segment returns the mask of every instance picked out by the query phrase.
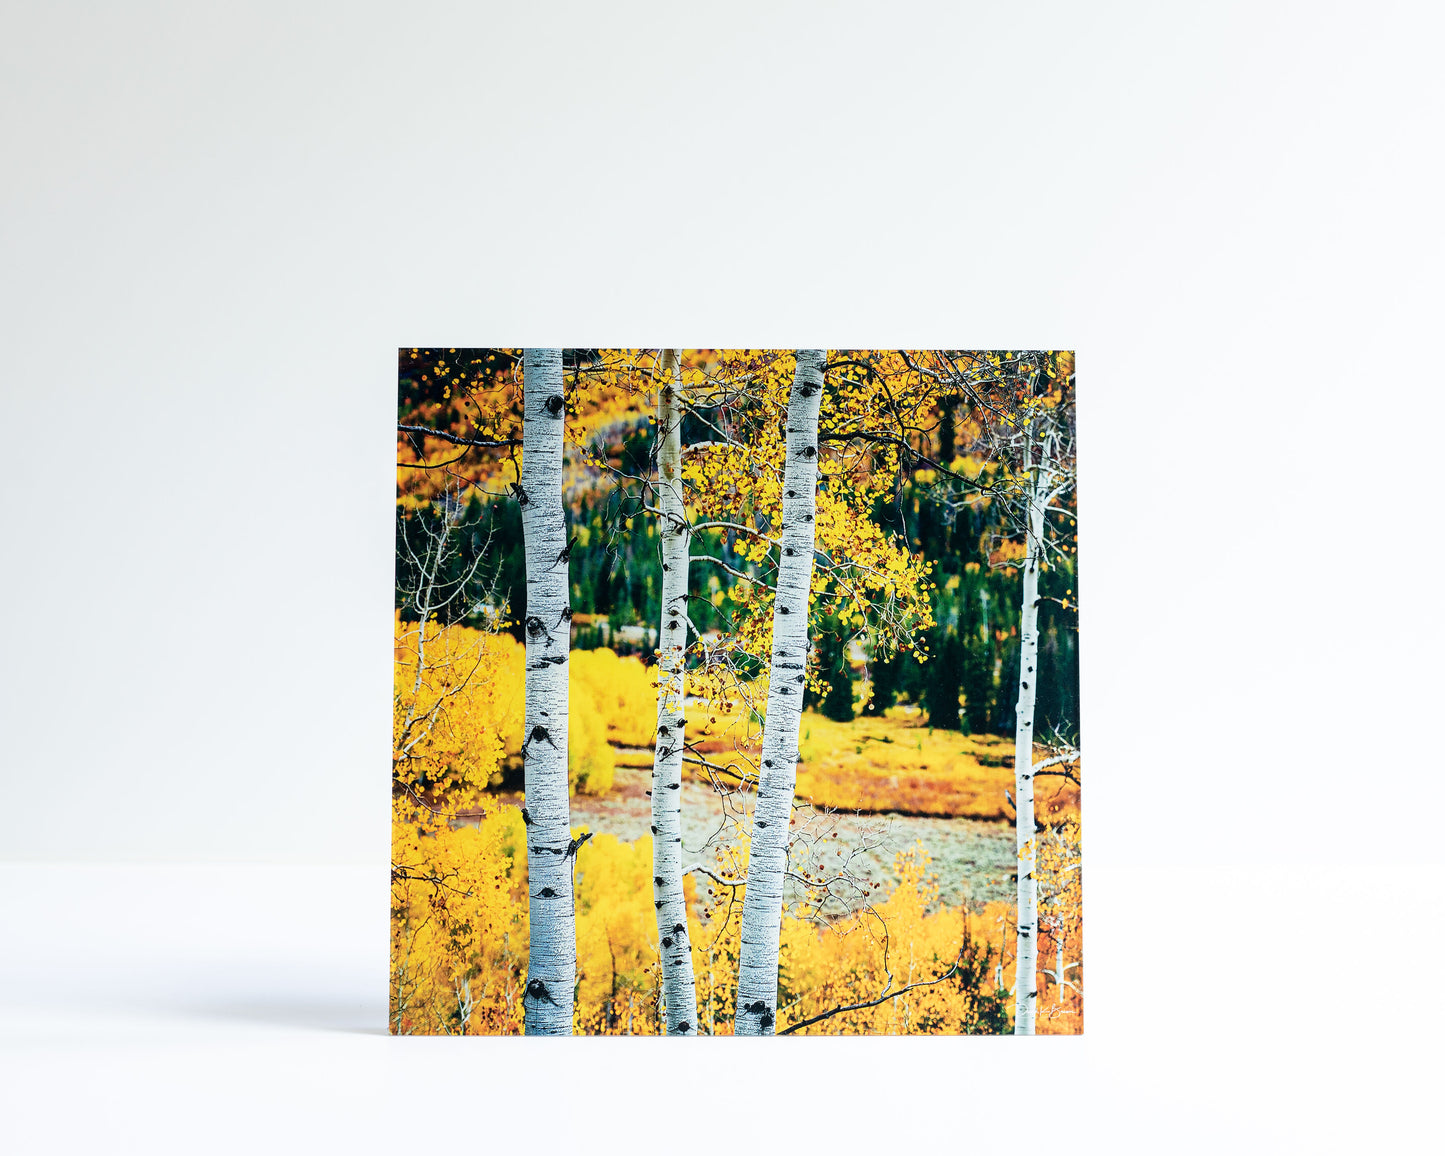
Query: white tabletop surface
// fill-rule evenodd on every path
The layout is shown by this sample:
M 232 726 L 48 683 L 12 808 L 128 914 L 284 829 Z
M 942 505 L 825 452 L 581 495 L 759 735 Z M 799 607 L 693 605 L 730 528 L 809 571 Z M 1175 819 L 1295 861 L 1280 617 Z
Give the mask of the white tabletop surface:
M 729 1041 L 398 1039 L 385 1035 L 386 872 L 354 866 L 0 865 L 6 948 L 0 954 L 0 1087 L 7 1152 L 422 1152 L 449 1137 L 484 1152 L 521 1146 L 521 1128 L 542 1111 L 569 1144 L 585 1151 L 632 1150 L 659 1126 L 694 1151 L 736 1152 L 748 1119 L 770 1120 L 784 1135 L 854 1151 L 1010 1142 L 1020 1096 L 1029 1102 L 1036 1148 L 1120 1152 L 1422 1150 L 1425 1106 L 1434 1101 L 1441 1016 L 1427 978 L 1441 957 L 1445 901 L 1417 886 L 1392 889 L 1338 872 L 1182 871 L 1161 882 L 1102 867 L 1090 875 L 1087 1032 L 1083 1039 L 989 1039 Z M 564 1095 L 549 1102 L 539 1093 L 539 1073 L 560 1076 Z M 1150 909 L 1160 913 L 1153 936 L 1138 935 L 1138 920 Z M 1403 956 L 1390 951 L 1398 929 L 1414 928 Z

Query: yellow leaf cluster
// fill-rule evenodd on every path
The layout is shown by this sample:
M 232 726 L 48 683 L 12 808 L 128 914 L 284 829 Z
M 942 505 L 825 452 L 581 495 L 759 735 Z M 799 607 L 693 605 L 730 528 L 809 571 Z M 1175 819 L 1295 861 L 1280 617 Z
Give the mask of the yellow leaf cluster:
M 481 631 L 464 626 L 403 621 L 398 611 L 394 619 L 394 728 L 393 777 L 398 789 L 452 810 L 474 805 L 477 794 L 498 778 L 506 749 L 521 749 L 523 718 L 522 648 L 510 635 Z
M 802 1030 L 806 1034 L 939 1034 L 1007 1030 L 1005 1007 L 1011 984 L 1012 905 L 1002 902 L 979 907 L 940 907 L 927 853 L 917 846 L 896 856 L 897 883 L 886 899 L 856 915 L 824 924 L 789 916 L 782 925 L 779 1031 L 823 1012 L 938 978 L 960 960 L 959 975 L 866 1008 L 831 1017 Z M 408 1034 L 519 1034 L 528 939 L 525 831 L 518 809 L 487 800 L 472 821 L 421 832 L 399 806 L 393 821 L 391 1029 Z M 628 843 L 600 834 L 579 850 L 575 873 L 578 959 L 575 1031 L 592 1034 L 658 1035 L 661 1018 L 657 938 L 652 902 L 650 837 Z M 688 875 L 686 882 L 701 1034 L 732 1034 L 743 889 Z M 1081 1000 L 1070 988 L 1056 1001 L 1054 986 L 1040 976 L 1040 1032 L 1080 1031 Z M 708 866 L 721 880 L 740 880 L 746 872 L 746 836 L 716 850 Z M 1067 929 L 1066 957 L 1075 961 L 1081 927 L 1075 904 Z M 1039 967 L 1053 967 L 1053 941 L 1044 927 Z M 1040 855 L 1041 871 L 1048 871 L 1048 847 Z

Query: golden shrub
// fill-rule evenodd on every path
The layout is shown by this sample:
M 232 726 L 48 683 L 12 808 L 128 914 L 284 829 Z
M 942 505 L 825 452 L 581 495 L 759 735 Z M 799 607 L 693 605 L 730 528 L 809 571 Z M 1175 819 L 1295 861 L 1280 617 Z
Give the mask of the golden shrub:
M 571 672 L 569 685 L 573 694 L 586 693 L 597 712 L 605 722 L 607 738 L 618 745 L 633 747 L 649 746 L 653 741 L 656 723 L 656 688 L 655 673 L 634 656 L 620 657 L 609 648 L 572 652 L 569 661 Z

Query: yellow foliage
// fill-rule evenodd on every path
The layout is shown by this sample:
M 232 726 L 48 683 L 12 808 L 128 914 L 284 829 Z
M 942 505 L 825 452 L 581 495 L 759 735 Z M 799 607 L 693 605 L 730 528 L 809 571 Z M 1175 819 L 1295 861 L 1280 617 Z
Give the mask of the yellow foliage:
M 725 523 L 730 545 L 758 582 L 740 579 L 728 589 L 731 648 L 750 655 L 770 654 L 773 593 L 769 586 L 777 542 L 754 526 L 780 524 L 785 415 L 796 361 L 792 351 L 719 350 L 703 360 L 707 379 L 719 387 L 718 400 L 728 403 L 735 440 L 698 446 L 686 455 L 682 472 L 700 525 L 721 524 L 698 539 L 704 548 Z M 898 451 L 885 439 L 855 443 L 828 441 L 819 446 L 815 531 L 820 560 L 814 571 L 809 602 L 814 613 L 831 614 L 864 631 L 876 652 L 887 654 L 904 645 L 916 645 L 933 623 L 927 581 L 933 565 L 909 550 L 907 543 L 879 526 L 870 515 L 877 500 L 891 491 L 899 466 Z M 860 431 L 881 422 L 891 431 L 898 419 L 897 398 L 877 372 L 844 370 L 831 377 L 819 424 L 825 430 L 843 413 Z M 734 406 L 728 384 L 746 383 L 746 406 Z M 706 405 L 708 389 L 700 386 L 693 400 Z
M 1004 794 L 1014 786 L 1014 741 L 994 735 L 969 735 L 921 724 L 919 715 L 907 716 L 902 708 L 892 708 L 884 718 L 862 715 L 849 722 L 837 722 L 809 709 L 801 720 L 796 794 L 818 805 L 846 810 L 1002 820 L 1013 816 Z M 746 768 L 735 752 L 746 751 L 755 760 L 762 727 L 745 702 L 718 703 L 694 700 L 687 709 L 690 746 L 718 764 Z M 1056 822 L 1078 811 L 1078 787 L 1063 779 L 1040 779 L 1035 805 L 1041 821 Z M 766 701 L 766 678 L 753 682 L 747 697 L 753 702 Z M 706 778 L 706 771 L 691 763 L 684 768 L 689 777 Z
M 957 973 L 939 983 L 914 988 L 870 1007 L 835 1015 L 800 1030 L 807 1034 L 943 1034 L 1008 1031 L 1012 968 L 999 954 L 1012 955 L 1012 905 L 994 902 L 981 909 L 940 908 L 927 854 L 919 847 L 897 855 L 898 887 L 871 911 L 826 926 L 789 916 L 782 925 L 778 1031 L 837 1007 L 874 1001 L 880 994 L 935 980 L 958 961 Z M 393 834 L 391 1027 L 394 1032 L 424 1034 L 518 1034 L 521 1030 L 528 938 L 525 831 L 517 808 L 485 801 L 475 824 L 421 831 L 397 809 Z M 578 962 L 575 1031 L 591 1034 L 659 1035 L 660 979 L 651 881 L 652 845 L 647 836 L 629 844 L 601 834 L 582 846 L 575 869 Z M 742 889 L 686 877 L 701 1034 L 731 1035 L 736 988 Z M 1080 1031 L 1081 999 L 1071 988 L 1056 1004 L 1054 986 L 1040 976 L 1040 1033 Z M 740 880 L 746 868 L 746 838 L 719 850 L 710 868 L 724 880 Z M 1066 944 L 1068 961 L 1077 960 L 1079 919 L 1073 919 Z M 1046 931 L 1040 946 L 1040 968 L 1053 967 L 1053 942 Z
M 394 727 L 396 775 L 435 806 L 443 799 L 452 813 L 473 806 L 475 792 L 499 782 L 504 758 L 519 758 L 524 736 L 525 648 L 509 634 L 480 631 L 464 626 L 403 622 L 398 611 L 395 620 Z M 569 782 L 574 790 L 597 796 L 611 789 L 616 758 L 611 743 L 636 747 L 651 746 L 655 725 L 655 686 L 651 672 L 635 657 L 619 658 L 613 651 L 573 651 L 569 663 Z
M 927 872 L 931 857 L 919 846 L 899 853 L 894 860 L 900 882 L 888 900 L 838 927 L 819 929 L 810 923 L 784 920 L 782 957 L 789 1000 L 780 988 L 778 1031 L 835 1008 L 873 1002 L 886 992 L 900 993 L 873 1006 L 835 1015 L 799 1030 L 800 1034 L 969 1034 L 1007 1030 L 1007 994 L 995 986 L 994 959 L 986 938 L 991 912 L 955 908 L 927 911 L 937 901 L 937 880 Z
M 528 912 L 525 879 L 524 826 L 517 808 L 499 807 L 484 798 L 477 826 L 423 830 L 400 799 L 393 809 L 392 858 L 390 1029 L 397 1034 L 511 1034 L 521 1032 L 528 937 Z M 522 870 L 515 869 L 520 853 Z
M 614 779 L 615 758 L 607 739 L 605 718 L 590 700 L 592 694 L 584 687 L 573 691 L 574 679 L 569 681 L 568 740 L 568 767 L 569 787 L 582 794 L 601 795 L 611 789 Z
M 656 720 L 656 689 L 651 672 L 636 657 L 621 658 L 608 648 L 572 652 L 569 659 L 569 778 L 578 792 L 599 796 L 612 788 L 617 757 L 611 743 L 633 747 L 649 746 L 653 742 Z
M 399 611 L 394 619 L 394 777 L 404 786 L 434 799 L 449 798 L 462 805 L 497 777 L 505 751 L 521 748 L 523 721 L 522 647 L 509 635 L 485 632 L 466 627 L 402 621 Z
M 519 759 L 524 736 L 525 648 L 508 634 L 490 634 L 458 626 L 443 628 L 429 626 L 424 649 L 428 667 L 435 656 L 439 668 L 427 672 L 420 703 L 423 715 L 439 698 L 446 701 L 436 733 L 412 755 L 420 778 L 430 785 L 449 766 L 454 772 L 443 785 L 451 791 L 464 782 L 477 787 L 498 783 L 502 758 Z M 571 652 L 569 663 L 569 783 L 574 790 L 597 796 L 611 789 L 617 757 L 610 743 L 632 746 L 651 746 L 655 724 L 655 689 L 650 671 L 635 657 L 622 658 L 605 650 Z M 397 619 L 396 730 L 401 732 L 411 700 L 409 685 L 416 674 L 417 624 L 403 624 Z M 465 689 L 456 693 L 450 682 L 467 677 Z
M 989 820 L 1009 817 L 1004 791 L 1013 786 L 1012 743 L 996 736 L 963 735 L 955 731 L 929 728 L 896 716 L 881 718 L 864 716 L 843 724 L 812 711 L 803 713 L 799 748 L 803 763 L 798 772 L 797 793 L 818 805 L 869 811 L 897 811 L 912 814 L 968 817 Z
M 652 899 L 652 839 L 647 835 L 630 844 L 602 834 L 584 844 L 576 868 L 578 979 L 575 1030 L 592 1034 L 660 1035 L 659 982 L 660 978 L 656 924 Z M 691 902 L 695 891 L 690 878 L 685 881 L 685 892 Z
M 507 448 L 521 436 L 522 350 L 421 350 L 403 351 L 399 417 L 410 430 L 397 430 L 397 488 L 399 504 L 412 509 L 428 504 L 447 488 L 461 482 L 459 496 L 463 501 L 516 479 L 517 456 Z M 564 378 L 569 457 L 574 474 L 589 456 L 585 449 L 599 429 L 646 421 L 652 384 L 651 351 L 602 350 L 585 376 L 573 373 Z M 494 448 L 457 455 L 457 437 L 497 442 Z
M 1036 1011 L 1036 1030 L 1041 1034 L 1069 1034 L 1082 1031 L 1082 872 L 1080 850 L 1080 826 L 1076 816 L 1068 816 L 1062 823 L 1052 826 L 1041 836 L 1036 871 L 1039 895 L 1039 999 Z M 1058 947 L 1062 945 L 1065 968 L 1062 985 L 1059 976 L 1042 974 L 1046 971 L 1058 971 Z
M 404 759 L 403 778 L 435 804 L 443 798 L 452 812 L 473 806 L 473 792 L 498 783 L 503 758 L 519 758 L 524 736 L 525 648 L 509 634 L 484 632 L 462 626 L 404 623 L 397 614 L 394 719 L 398 758 Z M 612 731 L 636 738 L 643 703 L 650 694 L 647 672 L 636 659 L 619 660 L 611 651 L 576 651 L 569 662 L 569 785 L 576 791 L 597 796 L 612 788 L 615 759 L 608 737 Z M 423 675 L 416 679 L 419 653 Z M 652 741 L 649 724 L 643 743 Z
M 656 676 L 636 656 L 620 657 L 611 649 L 600 648 L 588 651 L 573 651 L 569 660 L 571 675 L 569 686 L 573 697 L 585 693 L 590 696 L 590 703 L 606 721 L 606 730 L 609 740 L 623 746 L 639 747 L 648 745 L 653 741 L 656 724 Z
M 401 808 L 394 812 L 392 901 L 391 1030 L 403 1034 L 519 1034 L 523 1025 L 522 995 L 528 954 L 528 907 L 525 828 L 518 808 L 484 800 L 475 824 L 419 831 Z M 576 1031 L 598 1034 L 658 1034 L 656 933 L 651 898 L 652 845 L 649 837 L 628 845 L 607 834 L 586 842 L 578 853 L 575 874 L 578 950 Z

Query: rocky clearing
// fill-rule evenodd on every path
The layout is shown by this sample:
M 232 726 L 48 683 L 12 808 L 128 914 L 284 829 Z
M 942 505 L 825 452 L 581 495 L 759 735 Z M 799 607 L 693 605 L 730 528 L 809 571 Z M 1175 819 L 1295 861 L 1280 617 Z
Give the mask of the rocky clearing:
M 973 904 L 1014 898 L 1015 833 L 1011 824 L 960 818 L 917 817 L 894 814 L 860 814 L 838 811 L 829 813 L 827 824 L 843 847 L 857 847 L 876 834 L 880 843 L 855 861 L 854 868 L 867 880 L 881 882 L 885 895 L 897 883 L 892 861 L 897 853 L 919 842 L 932 857 L 931 869 L 938 877 L 940 903 L 955 906 L 967 899 Z M 572 823 L 629 843 L 650 833 L 649 769 L 617 766 L 612 791 L 602 797 L 574 796 L 571 802 Z M 723 820 L 721 801 L 708 783 L 685 780 L 682 789 L 682 830 L 686 864 L 700 863 L 710 868 L 716 865 L 710 843 Z M 508 796 L 507 801 L 520 805 L 520 796 Z

